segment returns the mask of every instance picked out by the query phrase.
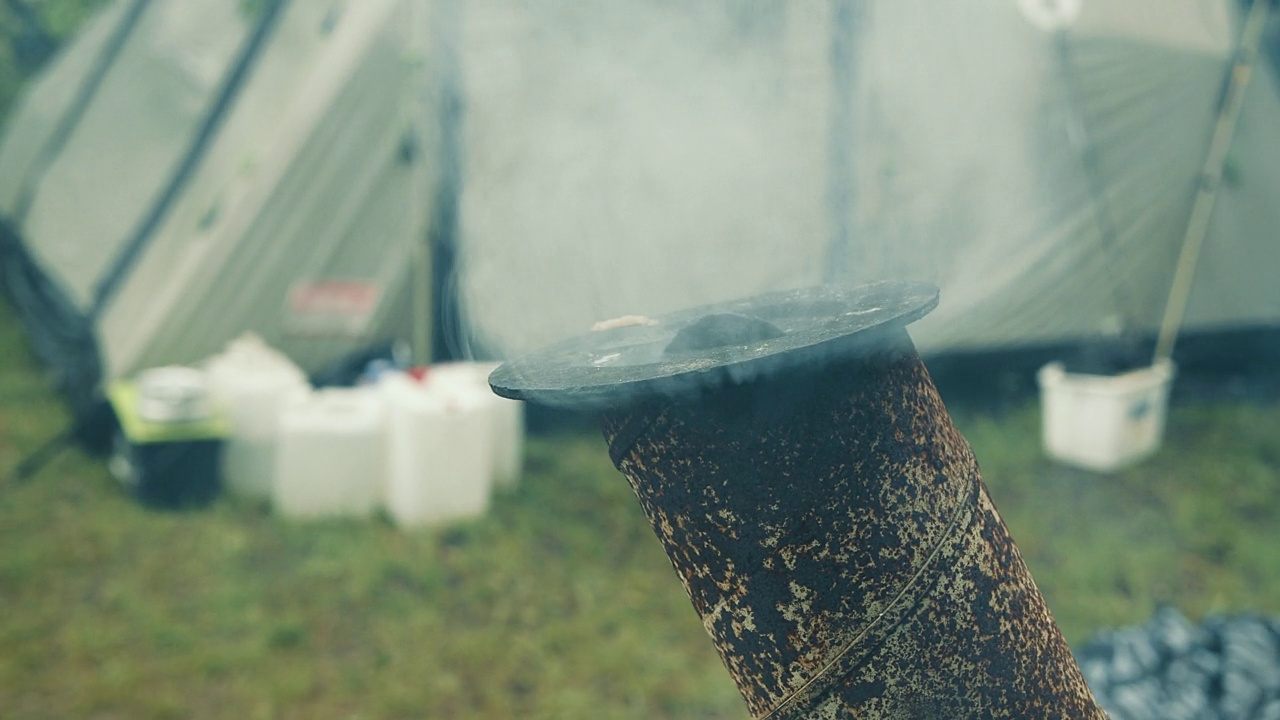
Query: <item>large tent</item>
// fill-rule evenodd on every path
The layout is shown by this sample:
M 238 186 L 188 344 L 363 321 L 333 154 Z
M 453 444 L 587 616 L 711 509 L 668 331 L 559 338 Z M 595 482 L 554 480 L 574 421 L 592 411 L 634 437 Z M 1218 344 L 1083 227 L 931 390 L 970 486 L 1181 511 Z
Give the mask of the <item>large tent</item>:
M 410 270 L 425 249 L 438 163 L 437 84 L 426 82 L 431 42 L 424 6 L 400 0 L 348 2 L 157 2 L 122 0 L 108 5 L 32 87 L 10 121 L 0 152 L 0 203 L 5 219 L 5 285 L 27 322 L 37 350 L 59 371 L 76 401 L 87 401 L 103 379 L 125 376 L 154 365 L 199 362 L 242 333 L 255 332 L 312 371 L 366 344 L 399 337 L 410 326 Z
M 1025 346 L 1076 339 L 1113 327 L 1151 333 L 1160 317 L 1239 35 L 1243 8 L 1233 0 L 867 0 L 755 1 L 393 0 L 262 2 L 114 0 L 51 64 L 12 114 L 0 150 L 0 206 L 5 288 L 73 398 L 89 398 L 102 381 L 160 364 L 197 362 L 245 331 L 255 331 L 311 372 L 370 344 L 420 336 L 453 298 L 465 324 L 444 334 L 455 354 L 520 352 L 622 314 L 662 312 L 784 287 L 890 278 L 924 279 L 940 285 L 943 303 L 912 332 L 926 352 Z M 1251 85 L 1194 286 L 1186 325 L 1195 330 L 1280 323 L 1279 206 L 1268 195 L 1280 185 L 1280 105 L 1273 65 L 1266 62 Z M 426 262 L 457 247 L 457 265 Z
M 590 326 L 593 319 L 633 313 L 648 314 L 790 286 L 906 277 L 933 281 L 943 290 L 940 307 L 912 329 L 918 345 L 932 353 L 1058 343 L 1109 332 L 1152 333 L 1160 321 L 1246 9 L 1232 0 L 986 0 L 958 3 L 925 0 L 771 3 L 725 0 L 691 9 L 667 2 L 579 4 L 567 1 L 482 3 L 486 17 L 466 26 L 462 64 L 468 91 L 467 156 L 462 208 L 464 310 L 484 338 L 508 350 L 523 350 Z M 1280 185 L 1280 114 L 1274 65 L 1263 63 L 1250 86 L 1194 285 L 1185 324 L 1193 331 L 1276 324 L 1280 319 L 1279 205 L 1269 197 Z

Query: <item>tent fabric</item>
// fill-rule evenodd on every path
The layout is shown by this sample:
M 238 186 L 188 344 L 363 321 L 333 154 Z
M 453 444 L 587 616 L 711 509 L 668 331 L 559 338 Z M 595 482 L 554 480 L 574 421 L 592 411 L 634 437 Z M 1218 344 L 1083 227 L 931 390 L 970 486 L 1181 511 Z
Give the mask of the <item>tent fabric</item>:
M 283 0 L 275 0 L 266 4 L 254 29 L 244 40 L 233 62 L 227 69 L 209 108 L 205 111 L 195 129 L 190 146 L 184 150 L 178 162 L 138 226 L 121 246 L 109 268 L 96 283 L 90 318 L 96 320 L 111 301 L 120 285 L 128 279 L 138 257 L 145 252 L 159 224 L 165 220 L 172 204 L 182 196 L 193 173 L 198 170 L 223 121 L 239 97 L 239 93 L 259 54 L 270 37 L 284 4 Z
M 943 290 L 944 304 L 914 330 L 924 348 L 964 349 L 1036 343 L 1091 335 L 1122 322 L 1150 331 L 1159 320 L 1234 37 L 1225 4 L 1206 16 L 1206 3 L 1194 0 L 1181 13 L 1166 7 L 1159 14 L 1179 19 L 1154 31 L 1133 19 L 1157 15 L 1150 3 L 1083 3 L 1079 21 L 1055 35 L 1032 27 L 1012 7 L 987 4 L 981 14 L 958 8 L 942 10 L 923 2 L 875 3 L 868 18 L 871 62 L 862 63 L 880 74 L 864 77 L 866 104 L 882 107 L 855 144 L 877 154 L 863 171 L 881 177 L 876 193 L 889 196 L 873 207 L 855 205 L 852 211 L 862 222 L 863 272 L 897 264 L 905 273 L 920 265 Z M 920 43 L 927 51 L 891 42 L 930 13 L 949 16 L 928 26 L 958 30 L 946 40 Z M 962 248 L 945 265 L 918 262 L 932 247 Z M 914 61 L 925 68 L 907 83 L 895 68 Z M 977 47 L 963 39 L 976 35 L 987 40 Z M 904 167 L 883 180 L 885 167 Z M 1104 217 L 1115 235 L 1104 233 Z
M 107 353 L 112 366 L 142 368 L 172 357 L 213 354 L 229 338 L 251 329 L 311 370 L 353 348 L 353 341 L 379 340 L 406 324 L 401 303 L 413 243 L 421 241 L 426 229 L 410 225 L 413 204 L 428 199 L 411 197 L 412 174 L 423 161 L 430 137 L 414 132 L 407 99 L 416 66 L 404 48 L 405 4 L 381 0 L 347 5 L 348 15 L 325 37 L 316 32 L 325 19 L 323 11 L 300 19 L 308 3 L 292 7 L 295 22 L 280 29 L 291 34 L 270 48 L 212 152 L 209 165 L 177 205 L 102 322 L 104 335 L 148 339 Z M 291 325 L 290 294 L 300 282 L 325 281 L 351 284 L 377 294 L 374 314 L 349 333 Z M 406 153 L 406 143 L 422 143 L 423 149 Z
M 466 94 L 459 273 L 461 311 L 482 344 L 510 355 L 588 330 L 596 320 L 631 314 L 652 315 L 820 280 L 829 227 L 825 210 L 827 97 L 816 90 L 828 73 L 826 36 L 829 2 L 579 3 L 568 0 L 533 3 L 505 1 L 467 4 L 459 52 Z
M 29 89 L 0 141 L 0 243 L 8 286 L 68 386 L 126 377 L 153 365 L 198 362 L 243 332 L 254 331 L 310 372 L 360 348 L 407 339 L 426 322 L 420 296 L 456 302 L 475 343 L 462 351 L 522 352 L 585 330 L 598 320 L 628 314 L 651 315 L 786 287 L 899 278 L 932 281 L 942 288 L 942 305 L 912 329 L 918 345 L 932 353 L 1068 341 L 1121 328 L 1151 333 L 1159 320 L 1239 29 L 1237 0 L 981 0 L 959 4 L 934 0 L 629 2 L 410 0 L 282 2 L 274 23 L 255 2 L 118 0 L 107 4 Z M 1266 63 L 1251 87 L 1186 318 L 1189 330 L 1280 323 L 1278 206 L 1268 195 L 1280 180 L 1280 146 L 1268 141 L 1280 113 L 1276 67 Z M 421 258 L 457 256 L 457 271 L 424 294 Z
M 797 2 L 770 16 L 744 0 L 722 0 L 691 10 L 656 1 L 605 7 L 509 1 L 472 6 L 463 60 L 468 82 L 467 158 L 462 206 L 464 309 L 483 341 L 515 353 L 586 330 L 594 320 L 632 313 L 649 315 L 768 290 L 816 283 L 908 278 L 932 281 L 942 288 L 942 304 L 911 331 L 921 348 L 932 353 L 1067 342 L 1123 329 L 1150 334 L 1159 322 L 1238 31 L 1239 8 L 1233 0 L 1129 0 L 1114 2 L 876 0 L 856 4 L 853 21 L 839 21 L 831 2 Z M 1238 185 L 1224 188 L 1187 316 L 1188 329 L 1218 329 L 1280 320 L 1280 287 L 1263 276 L 1280 261 L 1268 191 L 1277 158 L 1264 136 L 1278 120 L 1273 69 L 1251 86 L 1237 144 Z M 1046 31 L 1027 8 L 1075 7 L 1078 13 Z M 848 191 L 831 192 L 835 177 Z
M 85 33 L 85 37 L 63 62 L 63 72 L 81 73 L 75 86 L 65 83 L 55 89 L 75 92 L 68 97 L 41 98 L 37 92 L 34 105 L 42 99 L 57 105 L 57 117 L 49 117 L 47 124 L 31 124 L 20 128 L 35 136 L 25 138 L 18 155 L 9 159 L 16 165 L 5 178 L 12 182 L 17 181 L 20 185 L 6 187 L 5 192 L 15 193 L 9 204 L 14 220 L 24 222 L 44 174 L 62 150 L 100 88 L 107 70 L 117 59 L 147 6 L 148 0 L 136 0 L 117 18 L 111 13 L 103 13 L 104 19 L 110 21 L 110 35 L 100 40 L 96 36 L 104 23 L 100 23 Z M 80 67 L 86 53 L 92 53 L 91 65 Z
M 22 221 L 22 233 L 43 265 L 53 270 L 79 307 L 91 307 L 97 283 L 104 277 L 127 235 L 139 224 L 189 144 L 248 25 L 232 5 L 211 3 L 189 12 L 168 2 L 149 6 L 125 46 L 106 71 L 101 86 L 53 163 L 39 175 L 40 190 Z M 42 124 L 31 114 L 34 102 L 23 102 L 0 149 L 0 165 L 10 177 L 12 156 L 42 145 L 24 137 Z M 36 95 L 63 96 L 70 100 L 84 71 L 60 59 L 46 80 L 37 84 Z M 90 29 L 91 39 L 106 39 L 112 19 L 99 17 Z M 51 128 L 67 104 L 50 104 Z M 106 14 L 118 14 L 125 4 L 116 2 Z M 3 193 L 6 213 L 12 212 L 7 193 Z M 97 53 L 89 53 L 87 60 L 97 60 Z
M 356 350 L 394 337 L 409 323 L 405 272 L 415 245 L 423 242 L 431 195 L 430 164 L 437 143 L 433 127 L 423 125 L 421 107 L 431 102 L 425 67 L 430 50 L 414 27 L 423 17 L 413 1 L 285 2 L 278 23 L 265 34 L 264 20 L 241 2 L 110 3 L 44 74 L 12 117 L 0 151 L 0 209 L 11 218 L 33 173 L 38 187 L 26 214 L 12 223 L 32 264 L 78 313 L 91 320 L 102 360 L 101 379 L 129 376 L 149 366 L 201 361 L 243 332 L 254 331 L 311 371 Z M 103 75 L 99 86 L 52 161 L 42 168 L 38 153 L 93 71 Z M 107 59 L 103 49 L 138 7 L 142 9 L 121 50 Z M 257 32 L 263 40 L 256 56 L 246 53 Z M 127 256 L 133 238 L 142 238 L 136 257 Z

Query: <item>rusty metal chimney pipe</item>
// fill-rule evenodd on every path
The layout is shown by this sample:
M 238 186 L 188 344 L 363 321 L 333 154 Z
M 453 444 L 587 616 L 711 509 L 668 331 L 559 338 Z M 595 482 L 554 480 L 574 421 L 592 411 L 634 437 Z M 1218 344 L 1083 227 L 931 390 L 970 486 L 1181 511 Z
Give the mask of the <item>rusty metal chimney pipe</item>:
M 649 329 L 552 349 L 547 355 L 505 365 L 490 379 L 499 394 L 553 402 L 566 400 L 599 410 L 611 457 L 633 488 L 715 646 L 755 718 L 1104 718 L 991 500 L 967 442 L 955 428 L 903 326 L 936 305 L 936 290 L 915 284 L 884 283 L 850 292 L 823 290 L 673 316 L 662 330 Z M 647 361 L 634 364 L 632 381 L 591 387 L 590 369 L 619 348 Z M 737 315 L 706 344 L 687 336 L 710 316 Z M 693 377 L 680 377 L 691 356 L 716 355 L 718 363 L 692 361 Z M 747 372 L 726 372 L 744 357 L 751 361 Z M 673 346 L 682 354 L 671 369 Z M 780 358 L 771 369 L 761 358 Z M 665 343 L 661 356 L 648 348 Z

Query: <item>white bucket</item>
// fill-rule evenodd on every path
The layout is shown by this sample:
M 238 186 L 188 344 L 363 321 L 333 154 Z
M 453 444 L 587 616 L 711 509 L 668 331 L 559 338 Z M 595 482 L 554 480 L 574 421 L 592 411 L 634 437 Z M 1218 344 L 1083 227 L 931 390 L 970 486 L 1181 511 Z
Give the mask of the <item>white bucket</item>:
M 288 403 L 281 411 L 272 500 L 277 511 L 286 516 L 304 518 L 370 515 L 381 502 L 385 475 L 385 427 L 382 403 L 374 387 L 361 388 L 327 388 Z
M 1151 455 L 1159 448 L 1164 430 L 1169 392 L 1175 369 L 1173 364 L 1166 360 L 1152 366 L 1113 376 L 1067 373 L 1060 362 L 1047 365 L 1038 372 L 1042 404 L 1043 444 L 1050 457 L 1065 463 L 1101 472 L 1110 472 L 1135 463 Z
M 458 362 L 432 366 L 425 377 L 428 387 L 446 392 L 460 388 L 470 388 L 480 395 L 485 405 L 492 439 L 492 470 L 495 487 L 502 489 L 510 489 L 515 487 L 523 470 L 524 442 L 524 405 L 520 402 L 495 395 L 488 383 L 488 376 L 498 367 L 498 363 L 471 362 Z
M 386 500 L 387 512 L 398 525 L 408 527 L 421 526 L 481 516 L 487 511 L 490 502 L 492 474 L 490 424 L 486 398 L 472 388 L 452 387 L 443 390 L 439 384 L 426 384 L 399 373 L 382 376 L 379 385 L 389 411 L 389 449 Z
M 285 404 L 304 396 L 311 390 L 303 372 L 284 355 L 269 347 L 256 335 L 245 335 L 229 344 L 225 351 L 205 363 L 210 382 L 210 391 L 215 403 L 226 413 L 232 432 L 224 448 L 223 474 L 229 489 L 238 495 L 265 499 L 271 497 L 275 464 L 277 431 L 281 409 Z

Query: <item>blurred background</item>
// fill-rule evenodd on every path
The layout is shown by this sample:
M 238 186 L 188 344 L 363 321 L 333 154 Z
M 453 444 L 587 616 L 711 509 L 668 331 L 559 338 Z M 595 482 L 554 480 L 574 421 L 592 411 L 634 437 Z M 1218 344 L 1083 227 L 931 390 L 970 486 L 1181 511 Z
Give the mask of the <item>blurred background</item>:
M 910 331 L 1060 626 L 1098 690 L 1142 681 L 1145 696 L 1112 714 L 1137 718 L 1166 699 L 1167 652 L 1119 681 L 1111 664 L 1140 634 L 1113 631 L 1171 617 L 1224 658 L 1223 618 L 1268 618 L 1280 611 L 1280 208 L 1271 195 L 1280 185 L 1280 20 L 1267 3 L 1232 0 L 802 0 L 622 1 L 520 0 L 8 0 L 0 6 L 0 336 L 0 717 L 664 718 L 747 717 L 745 708 L 589 417 L 497 404 L 482 382 L 491 365 L 623 315 L 650 316 L 787 288 L 905 278 L 938 285 L 941 304 Z M 1258 619 L 1250 694 L 1230 717 L 1280 717 L 1280 629 Z M 1202 696 L 1183 717 L 1218 717 L 1228 662 L 1202 672 Z M 199 390 L 214 408 L 174 420 L 174 394 Z M 332 495 L 280 479 L 331 471 Z M 169 365 L 200 370 L 195 386 L 152 373 Z M 418 471 L 463 479 L 424 490 L 411 484 Z

